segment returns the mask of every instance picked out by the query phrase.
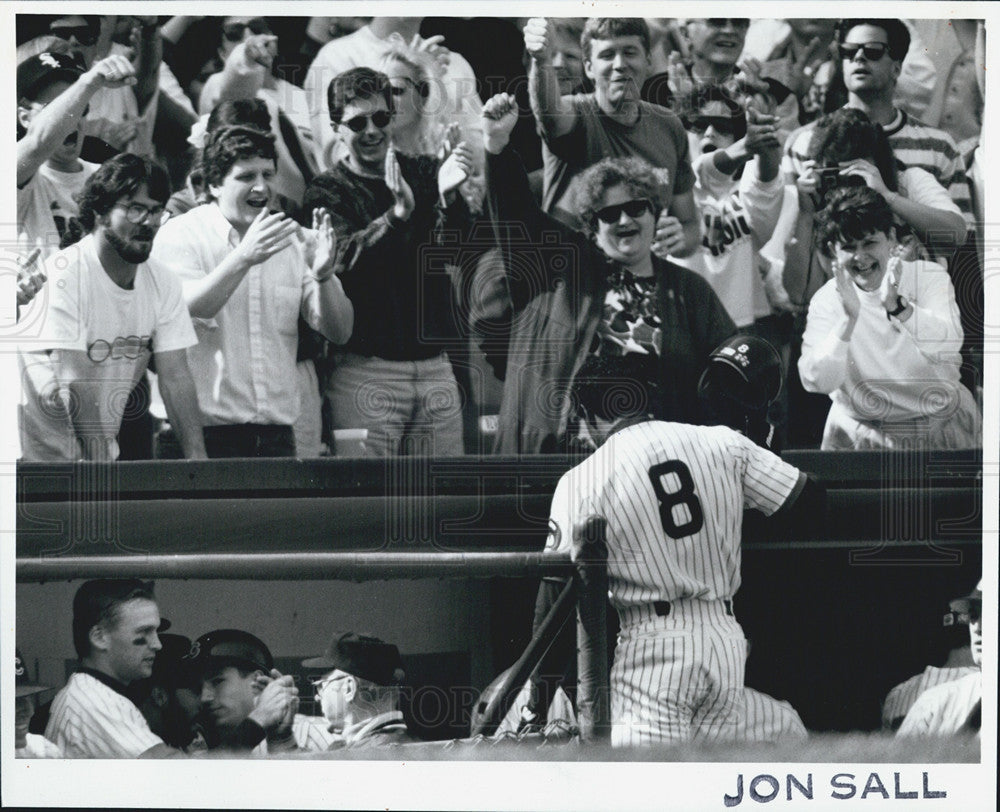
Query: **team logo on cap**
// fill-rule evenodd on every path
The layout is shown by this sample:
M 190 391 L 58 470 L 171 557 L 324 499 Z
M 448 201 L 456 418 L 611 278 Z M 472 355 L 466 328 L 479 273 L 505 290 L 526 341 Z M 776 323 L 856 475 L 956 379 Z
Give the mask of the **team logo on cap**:
M 15 672 L 16 676 L 23 676 L 25 673 L 25 669 L 19 657 L 15 657 Z
M 197 640 L 192 643 L 188 653 L 181 659 L 196 659 L 200 654 L 200 644 Z
M 51 68 L 60 68 L 60 63 L 50 52 L 44 52 L 39 55 L 39 61 Z

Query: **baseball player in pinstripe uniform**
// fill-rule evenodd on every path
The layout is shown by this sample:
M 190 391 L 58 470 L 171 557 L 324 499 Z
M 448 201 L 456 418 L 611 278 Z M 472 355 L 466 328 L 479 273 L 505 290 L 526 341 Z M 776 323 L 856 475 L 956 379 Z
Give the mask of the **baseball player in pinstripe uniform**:
M 924 670 L 892 688 L 885 698 L 882 709 L 882 730 L 887 731 L 896 731 L 911 708 L 924 692 L 937 686 L 953 682 L 980 671 L 970 647 L 969 634 L 965 627 L 969 620 L 967 613 L 949 611 L 944 617 L 940 634 L 946 637 L 950 649 L 941 667 L 929 665 Z
M 746 686 L 743 690 L 744 708 L 742 716 L 738 717 L 730 734 L 732 741 L 748 743 L 772 743 L 791 740 L 803 740 L 808 738 L 808 732 L 800 717 L 790 703 L 772 697 Z
M 126 758 L 142 756 L 165 756 L 175 752 L 151 731 L 147 722 L 128 694 L 128 687 L 133 681 L 151 676 L 155 654 L 161 647 L 157 633 L 161 622 L 151 583 L 132 579 L 102 579 L 83 583 L 75 595 L 73 610 L 73 639 L 81 664 L 53 701 L 45 737 L 59 746 L 67 758 Z
M 594 515 L 605 520 L 610 598 L 622 622 L 611 673 L 612 746 L 625 746 L 690 740 L 731 740 L 746 712 L 744 685 L 746 639 L 733 613 L 732 600 L 740 585 L 741 529 L 744 508 L 756 508 L 767 515 L 814 510 L 822 504 L 822 489 L 813 480 L 757 443 L 771 435 L 765 412 L 780 390 L 781 367 L 775 350 L 762 339 L 740 334 L 716 348 L 699 387 L 709 411 L 726 426 L 696 426 L 650 420 L 642 411 L 641 398 L 631 398 L 635 408 L 620 408 L 629 398 L 629 383 L 598 377 L 577 382 L 573 392 L 600 445 L 596 452 L 561 477 L 553 498 L 547 550 L 573 550 L 573 535 Z

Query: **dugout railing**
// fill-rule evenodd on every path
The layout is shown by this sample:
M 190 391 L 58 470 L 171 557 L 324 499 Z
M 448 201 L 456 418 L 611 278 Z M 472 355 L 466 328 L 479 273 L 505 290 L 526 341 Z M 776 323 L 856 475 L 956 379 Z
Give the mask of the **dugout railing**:
M 388 460 L 258 460 L 170 461 L 67 465 L 21 464 L 17 470 L 17 580 L 35 582 L 129 575 L 153 578 L 278 580 L 495 577 L 500 601 L 513 582 L 570 571 L 568 558 L 543 555 L 549 502 L 558 477 L 576 461 L 564 456 L 403 458 Z M 878 725 L 878 704 L 888 688 L 942 656 L 935 635 L 950 598 L 963 593 L 981 576 L 982 456 L 974 452 L 901 453 L 789 451 L 784 459 L 818 476 L 828 488 L 828 513 L 797 529 L 791 538 L 774 539 L 761 516 L 747 513 L 743 542 L 743 585 L 736 599 L 737 615 L 753 645 L 747 668 L 747 683 L 793 703 L 811 730 L 870 729 Z M 492 635 L 511 641 L 513 662 L 531 640 L 522 614 L 506 613 L 493 624 Z

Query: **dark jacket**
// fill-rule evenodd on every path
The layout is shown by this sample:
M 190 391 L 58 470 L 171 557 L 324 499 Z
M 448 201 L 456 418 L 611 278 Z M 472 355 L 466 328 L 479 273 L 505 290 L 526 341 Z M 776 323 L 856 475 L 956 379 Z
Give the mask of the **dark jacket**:
M 467 287 L 475 294 L 469 306 L 471 327 L 488 361 L 504 385 L 494 452 L 502 454 L 560 452 L 564 447 L 571 383 L 587 356 L 602 313 L 609 276 L 615 267 L 587 236 L 544 214 L 531 194 L 524 168 L 510 147 L 498 155 L 487 155 L 487 212 L 492 223 L 493 239 L 499 251 L 480 262 L 475 283 Z M 656 418 L 698 424 L 701 416 L 696 392 L 697 381 L 712 349 L 735 332 L 735 326 L 709 284 L 696 273 L 653 256 L 663 334 L 661 364 L 663 398 L 653 406 Z

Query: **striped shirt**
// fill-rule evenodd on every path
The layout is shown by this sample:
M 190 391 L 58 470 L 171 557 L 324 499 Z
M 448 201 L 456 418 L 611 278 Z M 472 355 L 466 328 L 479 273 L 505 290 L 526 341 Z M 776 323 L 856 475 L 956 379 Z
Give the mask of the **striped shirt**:
M 740 586 L 742 520 L 744 508 L 756 508 L 768 516 L 782 506 L 796 487 L 800 471 L 735 431 L 721 426 L 706 427 L 646 420 L 613 433 L 599 449 L 560 479 L 552 501 L 548 550 L 572 551 L 573 528 L 592 516 L 604 517 L 607 523 L 608 571 L 612 603 L 619 611 L 657 601 L 691 598 L 709 601 L 732 598 Z
M 981 670 L 976 666 L 969 666 L 942 668 L 928 666 L 921 674 L 917 674 L 890 690 L 883 704 L 882 713 L 882 730 L 896 730 L 914 703 L 926 690 L 939 685 L 955 681 Z
M 978 670 L 974 673 L 955 681 L 936 686 L 924 692 L 917 700 L 904 719 L 896 736 L 901 737 L 930 737 L 955 735 L 963 731 L 973 710 L 982 702 L 982 672 Z
M 154 746 L 163 744 L 163 740 L 151 731 L 147 722 L 135 704 L 115 687 L 113 680 L 89 670 L 73 673 L 66 685 L 54 699 L 45 737 L 59 746 L 67 758 L 135 758 Z
M 789 740 L 800 740 L 808 738 L 808 732 L 797 712 L 787 701 L 781 701 L 746 686 L 743 691 L 745 703 L 745 711 L 737 723 L 734 740 L 747 743 L 770 743 Z
M 892 122 L 883 127 L 898 164 L 903 168 L 918 167 L 930 173 L 946 190 L 966 220 L 967 226 L 971 229 L 974 223 L 971 194 L 963 159 L 953 139 L 944 131 L 924 124 L 898 109 Z M 783 167 L 790 178 L 802 173 L 802 165 L 809 157 L 809 148 L 814 124 L 810 124 L 792 133 L 787 142 Z

